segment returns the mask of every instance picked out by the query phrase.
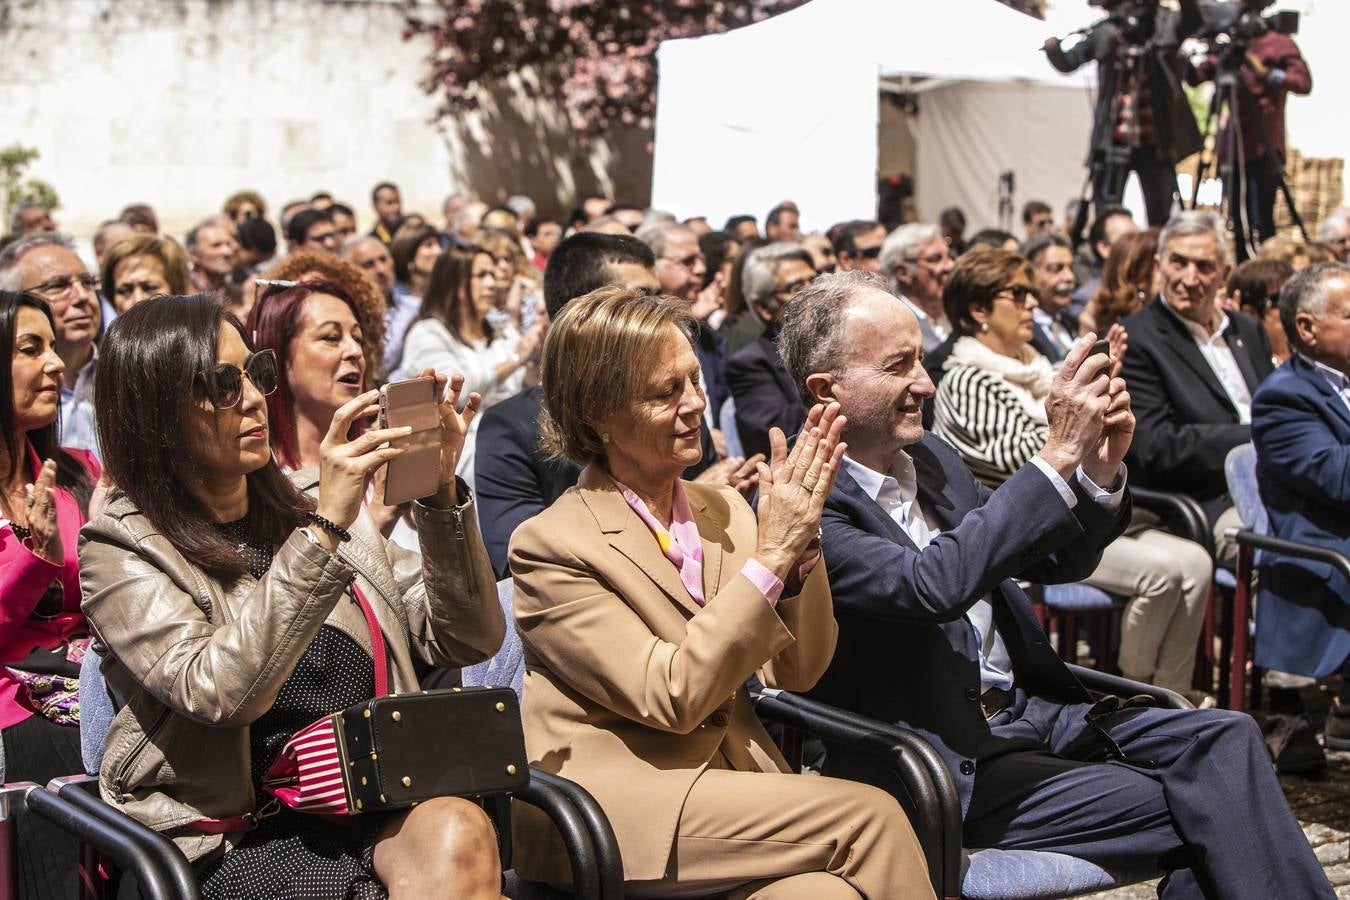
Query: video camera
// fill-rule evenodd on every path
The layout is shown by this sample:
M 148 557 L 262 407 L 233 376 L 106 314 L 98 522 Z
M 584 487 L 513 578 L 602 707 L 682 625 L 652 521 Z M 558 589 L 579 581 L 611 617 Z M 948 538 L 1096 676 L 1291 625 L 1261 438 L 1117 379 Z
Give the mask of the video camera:
M 1160 0 L 1088 0 L 1088 5 L 1105 9 L 1107 13 L 1106 18 L 1092 27 L 1104 23 L 1111 23 L 1119 27 L 1122 36 L 1127 43 L 1133 45 L 1144 45 L 1153 35 L 1155 17 Z
M 1202 29 L 1195 37 L 1212 43 L 1221 42 L 1225 37 L 1231 45 L 1245 47 L 1251 40 L 1272 31 L 1288 35 L 1298 34 L 1300 13 L 1289 11 L 1280 11 L 1264 17 L 1260 12 L 1274 0 L 1237 0 L 1233 3 L 1226 0 L 1199 0 L 1203 21 Z

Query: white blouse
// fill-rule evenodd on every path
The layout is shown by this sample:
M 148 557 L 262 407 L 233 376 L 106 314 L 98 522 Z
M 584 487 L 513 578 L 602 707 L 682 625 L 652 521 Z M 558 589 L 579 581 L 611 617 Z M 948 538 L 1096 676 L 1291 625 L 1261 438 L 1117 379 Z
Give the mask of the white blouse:
M 461 373 L 465 379 L 464 397 L 470 392 L 478 392 L 482 398 L 482 410 L 521 391 L 524 386 L 525 366 L 518 367 L 499 385 L 496 379 L 495 370 L 515 354 L 521 336 L 509 325 L 504 327 L 490 344 L 486 339 L 467 343 L 461 342 L 437 319 L 425 318 L 415 322 L 407 332 L 398 377 L 408 378 L 424 368 L 432 368 L 448 377 Z

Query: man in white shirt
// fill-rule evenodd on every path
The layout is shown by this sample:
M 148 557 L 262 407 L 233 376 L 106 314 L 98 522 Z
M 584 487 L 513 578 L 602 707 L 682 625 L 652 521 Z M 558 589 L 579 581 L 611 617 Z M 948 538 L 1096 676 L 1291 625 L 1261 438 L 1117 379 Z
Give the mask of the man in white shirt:
M 1229 449 L 1251 441 L 1251 396 L 1273 369 L 1268 337 L 1260 323 L 1242 313 L 1221 310 L 1216 303 L 1217 290 L 1228 278 L 1230 266 L 1226 236 L 1214 215 L 1192 211 L 1178 214 L 1162 231 L 1156 266 L 1163 286 L 1157 299 L 1121 322 L 1129 336 L 1123 374 L 1129 385 L 1138 427 L 1128 459 L 1136 485 L 1184 494 L 1198 500 L 1215 528 L 1221 562 L 1235 557 L 1235 547 L 1222 536 L 1227 527 L 1239 525 L 1232 510 L 1223 466 Z
M 1074 673 L 1052 650 L 1016 577 L 1046 583 L 1079 580 L 1096 566 L 1103 547 L 1126 527 L 1130 509 L 1123 461 L 1135 429 L 1129 393 L 1107 357 L 1090 354 L 1086 337 L 1070 351 L 1047 399 L 1048 439 L 1036 457 L 993 492 L 976 481 L 951 447 L 922 429 L 921 402 L 935 390 L 923 367 L 920 323 L 880 282 L 854 272 L 821 277 L 795 297 L 783 316 L 778 347 L 806 402 L 838 402 L 846 419 L 847 455 L 822 517 L 822 544 L 840 633 L 833 662 L 811 694 L 826 703 L 907 728 L 931 742 L 952 773 L 963 814 L 962 847 L 1058 851 L 1115 871 L 1168 871 L 1160 897 L 1262 900 L 1274 896 L 1332 898 L 1332 889 L 1284 799 L 1256 723 L 1246 715 L 1216 710 L 1177 710 L 1094 702 Z M 853 747 L 827 745 L 826 772 L 889 787 L 895 780 L 876 756 Z

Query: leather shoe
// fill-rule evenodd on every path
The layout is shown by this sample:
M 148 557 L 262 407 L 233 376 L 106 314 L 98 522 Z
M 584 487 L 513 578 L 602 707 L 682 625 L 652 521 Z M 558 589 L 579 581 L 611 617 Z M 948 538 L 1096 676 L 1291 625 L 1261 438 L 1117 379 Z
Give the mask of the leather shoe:
M 1328 763 L 1321 745 L 1317 741 L 1316 730 L 1307 715 L 1269 715 L 1265 723 L 1265 741 L 1279 774 L 1310 774 L 1327 770 Z M 1350 731 L 1350 720 L 1346 726 Z
M 1324 744 L 1327 749 L 1342 751 L 1350 750 L 1350 707 L 1335 703 L 1329 711 L 1324 734 Z

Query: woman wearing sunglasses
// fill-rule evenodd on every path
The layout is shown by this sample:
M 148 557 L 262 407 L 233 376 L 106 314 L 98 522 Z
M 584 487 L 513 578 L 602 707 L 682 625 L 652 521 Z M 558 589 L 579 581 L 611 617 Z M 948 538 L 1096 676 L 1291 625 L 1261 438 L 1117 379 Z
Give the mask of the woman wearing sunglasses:
M 373 607 L 388 647 L 393 691 L 416 690 L 413 655 L 433 665 L 460 666 L 485 659 L 498 648 L 505 630 L 490 563 L 480 539 L 471 498 L 452 474 L 479 401 L 471 394 L 462 414 L 455 408 L 463 383 L 457 376 L 441 409 L 441 489 L 413 508 L 422 554 L 387 544 L 361 506 L 367 480 L 378 467 L 405 452 L 407 429 L 374 429 L 349 439 L 353 426 L 375 412 L 375 392 L 361 393 L 339 407 L 321 444 L 318 479 L 304 473 L 287 480 L 273 458 L 266 396 L 278 388 L 275 351 L 253 352 L 242 326 L 209 296 L 155 298 L 130 308 L 110 329 L 101 354 L 98 422 L 107 470 L 121 492 L 81 535 L 80 558 L 85 613 L 106 651 L 103 672 L 120 709 L 108 734 L 100 776 L 103 799 L 172 838 L 200 869 L 203 897 L 297 898 L 394 896 L 497 898 L 501 877 L 494 831 L 479 807 L 447 797 L 395 814 L 337 820 L 279 809 L 262 794 L 261 779 L 290 735 L 320 717 L 373 697 L 375 683 L 369 634 L 356 595 Z
M 89 452 L 62 449 L 57 442 L 63 363 L 56 351 L 53 318 L 47 304 L 34 295 L 0 290 L 0 368 L 10 379 L 0 395 L 0 739 L 0 781 L 33 781 L 42 784 L 55 777 L 81 771 L 77 700 L 79 661 L 87 644 L 87 625 L 82 614 L 75 539 L 86 518 L 98 466 Z M 35 874 L 27 896 L 70 896 L 77 884 L 68 864 L 76 845 L 72 839 L 28 816 L 19 829 L 19 870 Z
M 943 287 L 944 309 L 957 337 L 936 394 L 934 432 L 952 444 L 976 476 L 992 487 L 1002 483 L 1033 458 L 1049 438 L 1045 402 L 1056 374 L 1052 365 L 1030 345 L 1036 299 L 1030 262 L 1007 250 L 978 247 L 963 255 Z M 1198 705 L 1213 705 L 1213 699 L 1190 690 L 1195 654 L 1209 590 L 1212 566 L 1208 553 L 1197 544 L 1139 524 L 1106 547 L 1097 570 L 1084 583 L 1130 600 L 1122 622 L 1118 666 L 1124 676 L 1189 695 Z M 1124 332 L 1118 326 L 1109 333 L 1116 377 L 1125 348 Z

